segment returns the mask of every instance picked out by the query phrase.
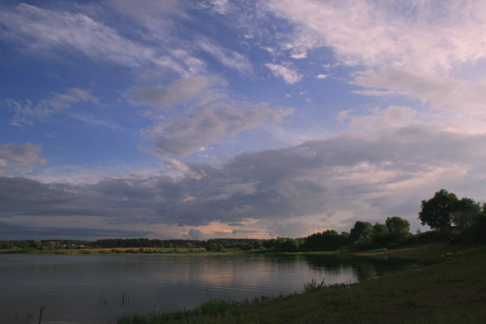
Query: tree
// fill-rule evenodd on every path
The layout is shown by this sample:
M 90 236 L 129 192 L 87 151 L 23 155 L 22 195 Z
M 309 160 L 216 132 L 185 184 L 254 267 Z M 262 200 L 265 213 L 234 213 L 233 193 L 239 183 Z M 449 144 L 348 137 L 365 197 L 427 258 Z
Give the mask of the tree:
M 418 217 L 421 221 L 422 225 L 428 224 L 432 229 L 439 229 L 442 227 L 451 226 L 451 220 L 450 213 L 455 211 L 458 206 L 458 197 L 453 193 L 449 193 L 446 189 L 442 189 L 435 193 L 434 197 L 428 200 L 422 200 L 421 206 L 421 210 Z
M 389 229 L 386 225 L 378 223 L 376 223 L 373 227 L 373 237 L 381 236 L 385 236 L 385 235 L 389 234 Z
M 410 224 L 408 220 L 404 219 L 401 218 L 397 216 L 392 216 L 394 217 L 387 217 L 385 224 L 391 234 L 398 235 L 404 235 L 409 233 L 410 229 Z
M 35 240 L 31 242 L 31 247 L 36 250 L 42 250 L 43 248 L 42 242 L 39 240 Z
M 467 198 L 463 198 L 458 201 L 456 207 L 456 211 L 451 213 L 451 220 L 455 225 L 463 227 L 471 223 L 481 210 L 479 202 L 475 202 L 473 199 Z
M 357 221 L 356 222 L 353 228 L 351 229 L 349 237 L 350 243 L 353 243 L 358 240 L 361 234 L 366 231 L 367 232 L 372 232 L 373 228 L 373 227 L 370 222 Z

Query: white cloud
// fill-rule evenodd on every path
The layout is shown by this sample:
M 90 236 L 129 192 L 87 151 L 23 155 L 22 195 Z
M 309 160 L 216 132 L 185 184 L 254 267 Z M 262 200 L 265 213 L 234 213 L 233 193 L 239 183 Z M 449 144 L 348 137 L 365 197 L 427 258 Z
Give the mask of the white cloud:
M 293 47 L 313 48 L 327 46 L 332 48 L 341 62 L 352 65 L 361 65 L 375 67 L 393 65 L 417 71 L 434 72 L 448 71 L 454 66 L 466 62 L 473 62 L 486 57 L 486 44 L 483 40 L 483 36 L 486 32 L 486 7 L 479 1 L 434 1 L 401 3 L 400 7 L 388 1 L 364 1 L 324 2 L 309 0 L 300 1 L 288 0 L 271 0 L 266 3 L 269 10 L 286 19 L 295 27 L 295 32 L 290 38 Z
M 156 62 L 156 55 L 152 50 L 125 39 L 119 35 L 117 31 L 97 21 L 83 13 L 73 13 L 65 11 L 44 9 L 26 4 L 20 4 L 13 10 L 0 12 L 0 23 L 7 27 L 3 37 L 20 42 L 31 50 L 62 49 L 74 49 L 90 57 L 102 60 L 107 60 L 134 67 L 146 62 Z
M 25 124 L 32 125 L 35 118 L 43 117 L 60 112 L 71 107 L 73 105 L 80 102 L 90 102 L 97 104 L 99 99 L 92 95 L 90 91 L 76 88 L 67 89 L 67 92 L 62 94 L 56 93 L 52 93 L 49 99 L 44 99 L 39 101 L 35 104 L 29 100 L 25 100 L 24 102 L 10 99 L 5 102 L 14 110 L 15 114 L 11 121 L 11 124 L 19 126 Z
M 294 51 L 291 55 L 292 58 L 297 59 L 302 59 L 307 58 L 307 53 L 305 51 L 297 52 L 299 51 Z
M 293 110 L 275 110 L 262 105 L 250 105 L 234 106 L 230 104 L 218 102 L 205 107 L 194 113 L 186 116 L 172 118 L 163 124 L 157 125 L 142 132 L 145 137 L 151 138 L 155 138 L 157 147 L 165 151 L 181 156 L 187 156 L 210 144 L 216 143 L 227 137 L 243 131 L 255 128 L 264 122 L 279 123 L 282 118 L 290 114 Z
M 329 75 L 324 74 L 320 74 L 316 76 L 316 79 L 324 79 L 328 77 Z
M 235 69 L 244 74 L 252 73 L 252 68 L 251 64 L 247 58 L 240 54 L 231 50 L 226 49 L 218 46 L 214 44 L 207 39 L 199 42 L 199 45 L 201 49 L 211 54 L 217 58 L 219 62 L 225 66 Z
M 354 92 L 365 95 L 385 96 L 400 95 L 404 95 L 419 98 L 425 102 L 429 102 L 434 108 L 449 111 L 464 111 L 464 109 L 474 109 L 480 107 L 484 109 L 486 106 L 486 82 L 476 82 L 465 80 L 461 80 L 430 73 L 418 73 L 396 68 L 387 68 L 379 72 L 369 71 L 358 73 L 352 83 L 373 90 L 359 90 Z
M 216 12 L 223 14 L 227 13 L 230 9 L 231 8 L 230 4 L 228 0 L 210 0 L 211 5 L 213 6 L 212 9 Z
M 120 131 L 118 130 L 123 130 L 123 127 L 111 121 L 102 120 L 98 119 L 91 115 L 87 115 L 80 113 L 71 113 L 70 115 L 71 117 L 90 125 L 95 126 L 99 126 L 106 127 L 110 129 Z
M 153 42 L 154 38 L 163 39 L 165 43 L 162 47 L 147 45 L 143 36 L 137 35 L 137 40 L 132 40 L 122 35 L 115 29 L 97 20 L 92 10 L 87 7 L 77 6 L 73 11 L 58 9 L 48 9 L 20 3 L 16 8 L 0 12 L 0 25 L 4 26 L 4 32 L 0 35 L 5 39 L 15 43 L 19 43 L 25 48 L 33 52 L 47 54 L 62 58 L 61 51 L 75 51 L 95 60 L 110 62 L 133 68 L 148 66 L 166 70 L 168 69 L 187 77 L 201 72 L 204 68 L 205 64 L 185 50 L 183 44 L 171 34 L 171 19 L 163 19 L 159 16 L 165 9 L 178 7 L 167 3 L 139 2 L 134 6 L 133 2 L 119 1 L 115 3 L 108 2 L 121 13 L 128 15 L 151 30 L 149 41 Z M 166 15 L 174 11 L 167 10 Z
M 294 84 L 298 82 L 302 79 L 302 75 L 299 75 L 296 71 L 291 69 L 291 68 L 281 65 L 274 64 L 269 63 L 264 65 L 271 70 L 274 75 L 274 76 L 283 78 L 284 81 L 288 84 Z

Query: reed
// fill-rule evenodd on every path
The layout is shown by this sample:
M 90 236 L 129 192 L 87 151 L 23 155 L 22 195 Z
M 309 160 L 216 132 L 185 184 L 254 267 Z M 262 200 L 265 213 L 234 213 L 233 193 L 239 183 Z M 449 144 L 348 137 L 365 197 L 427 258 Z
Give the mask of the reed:
M 305 292 L 309 292 L 318 291 L 324 288 L 325 286 L 324 280 L 323 280 L 319 283 L 318 284 L 314 278 L 312 278 L 311 282 L 306 283 L 302 286 L 304 286 L 304 290 Z

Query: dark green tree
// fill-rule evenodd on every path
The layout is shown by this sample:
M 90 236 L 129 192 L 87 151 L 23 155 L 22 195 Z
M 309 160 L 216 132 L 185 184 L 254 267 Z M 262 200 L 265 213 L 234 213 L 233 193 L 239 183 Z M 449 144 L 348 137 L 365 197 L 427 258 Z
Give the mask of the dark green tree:
M 456 211 L 458 204 L 458 197 L 453 193 L 449 193 L 446 189 L 442 189 L 435 193 L 434 197 L 428 200 L 422 200 L 421 206 L 421 210 L 418 217 L 421 221 L 421 224 L 430 226 L 433 229 L 439 229 L 451 225 L 451 220 L 450 213 Z
M 349 239 L 349 240 L 351 244 L 358 240 L 362 233 L 365 232 L 371 232 L 373 231 L 373 227 L 370 222 L 357 221 L 356 222 L 350 232 Z
M 458 201 L 455 210 L 451 215 L 451 220 L 454 224 L 462 227 L 467 225 L 473 222 L 474 218 L 480 213 L 481 209 L 479 202 L 475 202 L 473 199 L 467 198 L 463 198 Z
M 401 218 L 397 216 L 392 216 L 394 217 L 387 217 L 385 224 L 391 234 L 398 235 L 405 235 L 409 233 L 410 229 L 410 224 L 408 220 L 404 219 Z

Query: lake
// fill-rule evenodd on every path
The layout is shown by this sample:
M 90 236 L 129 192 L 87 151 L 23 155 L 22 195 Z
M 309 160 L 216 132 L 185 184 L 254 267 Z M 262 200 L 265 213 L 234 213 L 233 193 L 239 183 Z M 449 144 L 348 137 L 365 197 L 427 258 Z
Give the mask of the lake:
M 173 254 L 85 255 L 14 255 L 0 255 L 0 323 L 34 323 L 38 323 L 39 307 L 46 306 L 42 316 L 42 323 L 87 323 L 107 323 L 126 314 L 146 314 L 154 309 L 173 310 L 196 307 L 212 298 L 241 301 L 247 298 L 284 295 L 303 291 L 303 285 L 313 279 L 319 282 L 323 279 L 326 284 L 343 283 L 353 283 L 381 276 L 386 273 L 419 267 L 417 262 L 381 257 L 341 257 L 337 255 L 281 255 L 259 254 Z

